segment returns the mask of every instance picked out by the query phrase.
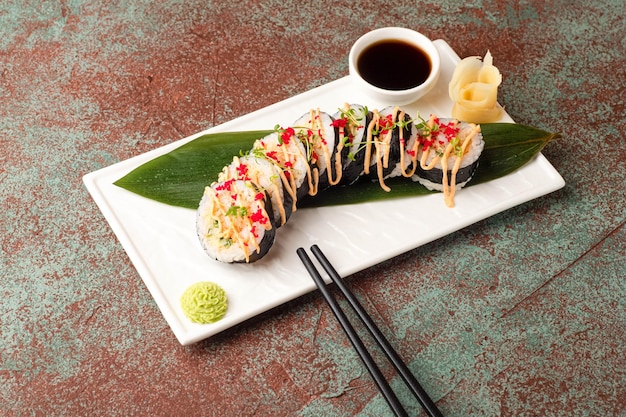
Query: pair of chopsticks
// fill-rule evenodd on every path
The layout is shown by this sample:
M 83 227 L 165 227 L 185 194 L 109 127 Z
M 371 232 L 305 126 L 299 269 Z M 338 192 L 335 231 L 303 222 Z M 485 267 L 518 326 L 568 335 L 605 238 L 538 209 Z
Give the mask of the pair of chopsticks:
M 353 294 L 317 245 L 312 245 L 311 251 L 329 276 L 342 293 L 348 302 L 400 375 L 407 386 L 416 398 L 429 417 L 443 417 L 436 405 L 424 390 L 398 354 Z M 362 360 L 388 404 L 396 416 L 409 416 L 384 377 L 382 373 L 336 300 L 330 292 L 320 274 L 303 248 L 298 248 L 297 253 L 309 273 L 344 330 L 350 341 Z

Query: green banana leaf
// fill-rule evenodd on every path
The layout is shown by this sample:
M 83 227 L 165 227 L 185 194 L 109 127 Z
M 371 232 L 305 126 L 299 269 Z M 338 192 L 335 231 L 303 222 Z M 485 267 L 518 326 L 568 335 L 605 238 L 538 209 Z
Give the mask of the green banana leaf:
M 150 199 L 170 205 L 196 209 L 203 194 L 205 186 L 215 181 L 222 168 L 230 163 L 234 156 L 250 149 L 254 141 L 273 131 L 261 131 L 228 132 L 203 135 L 190 141 L 171 151 L 141 165 L 113 183 L 118 186 Z
M 205 187 L 215 180 L 222 168 L 230 163 L 233 157 L 250 149 L 254 141 L 273 131 L 228 132 L 203 135 L 181 146 L 138 167 L 113 184 L 143 196 L 170 205 L 196 209 Z M 485 145 L 477 171 L 468 186 L 478 184 L 504 176 L 523 166 L 541 151 L 548 142 L 560 137 L 560 133 L 550 133 L 534 127 L 509 123 L 481 124 L 481 130 L 485 141 Z M 343 204 L 351 204 L 372 201 L 421 195 L 432 193 L 421 185 L 406 178 L 394 178 L 385 182 L 391 187 L 391 192 L 386 192 L 374 181 L 361 181 L 350 186 L 332 187 L 314 197 L 306 198 L 300 202 L 299 207 L 314 207 Z

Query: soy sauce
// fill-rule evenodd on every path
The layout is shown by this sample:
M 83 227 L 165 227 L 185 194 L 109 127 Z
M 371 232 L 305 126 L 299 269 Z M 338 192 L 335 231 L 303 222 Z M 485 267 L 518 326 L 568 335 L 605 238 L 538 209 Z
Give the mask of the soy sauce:
M 380 88 L 391 90 L 403 90 L 415 87 L 423 83 L 429 76 L 432 64 L 426 53 L 418 47 L 401 40 L 384 40 L 373 44 L 366 48 L 357 58 L 357 69 L 361 76 L 370 83 Z

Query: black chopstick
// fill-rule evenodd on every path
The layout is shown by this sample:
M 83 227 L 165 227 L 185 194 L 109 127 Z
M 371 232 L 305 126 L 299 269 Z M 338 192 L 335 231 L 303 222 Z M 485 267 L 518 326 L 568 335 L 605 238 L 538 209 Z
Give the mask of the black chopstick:
M 432 400 L 421 386 L 404 362 L 353 294 L 317 245 L 312 245 L 311 251 L 335 284 L 346 298 L 348 302 L 400 375 L 407 386 L 416 398 L 429 417 L 444 417 Z M 297 253 L 328 304 L 340 323 L 389 405 L 397 416 L 408 415 L 393 392 L 361 340 L 335 299 L 330 292 L 313 264 L 303 248 L 298 248 Z
M 323 296 L 344 330 L 350 341 L 357 352 L 386 400 L 396 416 L 408 416 L 406 411 L 387 382 L 382 373 L 369 353 L 348 319 L 339 305 L 326 286 L 322 278 L 303 248 L 298 248 L 297 253 L 309 273 L 315 282 Z

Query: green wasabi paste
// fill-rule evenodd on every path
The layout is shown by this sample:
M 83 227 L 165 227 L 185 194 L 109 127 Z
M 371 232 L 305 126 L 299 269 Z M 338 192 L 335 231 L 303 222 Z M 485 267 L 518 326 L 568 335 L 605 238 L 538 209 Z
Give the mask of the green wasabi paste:
M 218 285 L 212 282 L 199 282 L 188 287 L 182 295 L 180 299 L 181 306 L 185 314 L 192 322 L 204 324 L 216 322 L 224 316 L 228 307 L 226 292 Z

